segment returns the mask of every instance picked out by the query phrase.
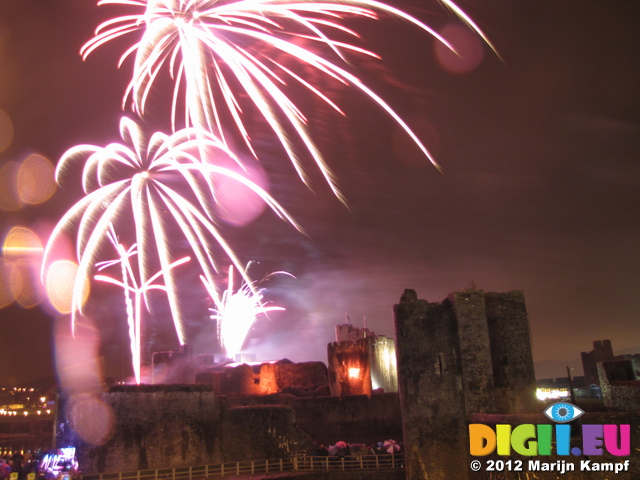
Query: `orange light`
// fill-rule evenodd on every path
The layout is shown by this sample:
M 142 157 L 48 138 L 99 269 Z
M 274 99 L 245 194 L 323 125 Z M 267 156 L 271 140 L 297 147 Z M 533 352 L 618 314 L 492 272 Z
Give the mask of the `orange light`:
M 348 369 L 348 373 L 350 378 L 356 379 L 360 377 L 360 368 L 354 367 Z
M 47 271 L 45 279 L 45 284 L 48 298 L 52 306 L 60 313 L 66 314 L 72 311 L 73 290 L 78 272 L 78 264 L 69 260 L 57 260 L 51 265 Z M 85 279 L 82 295 L 82 302 L 86 301 L 89 294 L 89 282 Z
M 43 251 L 42 240 L 30 229 L 23 226 L 14 226 L 7 234 L 2 247 L 4 255 L 10 260 L 18 258 L 36 257 L 40 257 Z

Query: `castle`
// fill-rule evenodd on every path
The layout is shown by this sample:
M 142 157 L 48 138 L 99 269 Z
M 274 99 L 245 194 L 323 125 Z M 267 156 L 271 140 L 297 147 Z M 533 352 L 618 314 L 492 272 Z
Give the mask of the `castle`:
M 282 458 L 312 451 L 315 444 L 339 441 L 366 442 L 383 438 L 404 438 L 407 479 L 476 479 L 469 470 L 469 422 L 515 422 L 524 418 L 545 422 L 535 396 L 535 381 L 528 320 L 522 291 L 491 293 L 474 290 L 451 293 L 444 301 L 432 303 L 418 298 L 415 291 L 406 289 L 394 309 L 395 341 L 349 325 L 337 326 L 336 341 L 328 344 L 328 368 L 321 362 L 292 363 L 286 360 L 265 363 L 215 366 L 204 362 L 182 373 L 199 382 L 191 385 L 152 385 L 112 387 L 109 391 L 93 393 L 92 425 L 100 425 L 95 414 L 104 408 L 111 423 L 101 437 L 80 436 L 78 400 L 67 396 L 61 403 L 56 428 L 57 443 L 76 445 L 78 458 L 84 473 L 128 471 L 268 458 Z M 163 359 L 178 364 L 189 352 L 179 352 Z

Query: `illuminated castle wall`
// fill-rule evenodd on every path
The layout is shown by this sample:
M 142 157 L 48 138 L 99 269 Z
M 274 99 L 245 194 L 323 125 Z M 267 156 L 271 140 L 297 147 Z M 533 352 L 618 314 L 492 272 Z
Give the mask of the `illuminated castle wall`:
M 328 360 L 329 386 L 331 394 L 335 396 L 348 395 L 371 395 L 372 391 L 369 355 L 369 348 L 366 338 L 355 342 L 333 342 L 328 345 Z
M 397 392 L 398 388 L 395 342 L 392 338 L 380 335 L 372 338 L 368 341 L 369 346 L 371 381 L 373 390 L 381 389 L 385 392 Z
M 212 385 L 215 393 L 219 395 L 268 395 L 278 393 L 290 393 L 300 396 L 307 396 L 328 395 L 327 378 L 327 366 L 322 362 L 310 362 L 294 363 L 287 359 L 277 361 L 252 364 L 232 364 L 201 368 L 195 376 L 196 383 L 201 384 Z
M 377 336 L 367 328 L 360 329 L 348 324 L 336 326 L 336 342 L 328 344 L 328 357 L 329 387 L 332 395 L 354 395 L 361 394 L 370 395 L 375 390 L 381 389 L 385 392 L 397 392 L 397 379 L 395 345 L 394 340 L 385 336 Z

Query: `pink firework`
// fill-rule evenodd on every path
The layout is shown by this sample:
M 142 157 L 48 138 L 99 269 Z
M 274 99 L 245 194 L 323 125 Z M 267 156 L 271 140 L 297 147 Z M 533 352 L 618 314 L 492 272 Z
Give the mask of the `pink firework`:
M 250 281 L 241 263 L 219 230 L 210 212 L 215 201 L 215 177 L 223 176 L 249 188 L 257 195 L 280 217 L 296 226 L 295 222 L 287 213 L 266 191 L 237 172 L 202 160 L 199 156 L 203 151 L 212 156 L 219 155 L 236 158 L 216 137 L 201 132 L 197 137 L 191 129 L 185 129 L 169 135 L 157 132 L 148 139 L 142 134 L 136 123 L 126 117 L 121 120 L 121 136 L 131 146 L 114 143 L 104 147 L 85 145 L 76 146 L 63 155 L 56 172 L 57 180 L 78 160 L 84 160 L 83 185 L 86 195 L 65 214 L 54 229 L 44 252 L 43 265 L 45 271 L 52 260 L 54 246 L 68 230 L 77 230 L 76 253 L 79 265 L 73 299 L 73 312 L 81 312 L 85 282 L 98 261 L 109 231 L 132 230 L 137 246 L 137 265 L 139 285 L 146 285 L 160 270 L 179 342 L 185 343 L 183 316 L 177 294 L 177 280 L 172 269 L 173 263 L 180 253 L 176 251 L 175 233 L 179 233 L 186 241 L 204 275 L 212 284 L 217 271 L 217 263 L 212 252 L 219 250 L 237 267 L 246 282 Z
M 247 0 L 233 1 L 205 0 L 103 0 L 99 4 L 119 4 L 137 8 L 140 12 L 114 18 L 101 24 L 96 31 L 96 36 L 81 49 L 84 58 L 101 45 L 117 37 L 140 31 L 142 35 L 121 57 L 120 64 L 129 56 L 134 55 L 134 71 L 125 99 L 130 93 L 135 111 L 142 115 L 151 89 L 163 67 L 167 67 L 175 81 L 172 114 L 174 129 L 182 91 L 186 125 L 211 132 L 223 140 L 228 118 L 250 150 L 254 151 L 248 129 L 243 120 L 245 98 L 256 109 L 276 136 L 302 180 L 308 184 L 308 178 L 303 165 L 303 155 L 295 146 L 301 142 L 304 154 L 310 156 L 336 195 L 342 199 L 332 172 L 311 137 L 307 127 L 307 118 L 288 94 L 288 85 L 298 84 L 342 115 L 340 108 L 315 85 L 276 60 L 276 55 L 282 55 L 318 73 L 359 90 L 380 107 L 400 126 L 431 162 L 436 164 L 427 149 L 401 117 L 377 94 L 347 69 L 346 54 L 377 55 L 342 38 L 355 39 L 359 36 L 357 32 L 345 26 L 343 20 L 347 18 L 377 19 L 380 14 L 397 18 L 426 32 L 450 48 L 449 44 L 429 26 L 399 9 L 375 0 L 328 1 L 306 0 Z M 483 33 L 460 8 L 448 0 L 442 0 L 443 4 L 486 40 Z M 300 46 L 301 39 L 322 50 Z

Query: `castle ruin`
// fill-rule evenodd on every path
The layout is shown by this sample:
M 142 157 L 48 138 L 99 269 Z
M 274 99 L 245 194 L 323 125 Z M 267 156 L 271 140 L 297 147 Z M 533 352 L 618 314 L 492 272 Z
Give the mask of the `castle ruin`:
M 535 381 L 527 315 L 522 292 L 489 293 L 473 290 L 452 293 L 440 304 L 418 299 L 414 290 L 406 290 L 394 309 L 396 341 L 350 326 L 338 326 L 336 341 L 328 345 L 328 368 L 321 362 L 294 363 L 287 360 L 249 365 L 211 365 L 204 361 L 198 368 L 184 370 L 183 361 L 188 357 L 189 351 L 158 357 L 164 378 L 171 378 L 171 364 L 178 366 L 182 376 L 193 378 L 200 385 L 161 385 L 114 387 L 97 395 L 96 400 L 113 414 L 112 430 L 99 445 L 83 440 L 72 431 L 75 420 L 63 401 L 55 427 L 58 444 L 69 442 L 76 445 L 86 473 L 108 472 L 257 458 L 284 457 L 309 450 L 313 444 L 341 440 L 352 442 L 404 437 L 407 479 L 469 479 L 467 426 L 473 414 L 540 412 L 535 396 Z
M 538 413 L 535 395 L 536 384 L 528 322 L 523 292 L 490 293 L 474 290 L 451 293 L 442 303 L 431 303 L 418 298 L 415 291 L 407 289 L 394 309 L 399 390 L 404 435 L 407 480 L 469 478 L 467 455 L 469 443 L 467 426 L 472 415 L 482 413 Z

